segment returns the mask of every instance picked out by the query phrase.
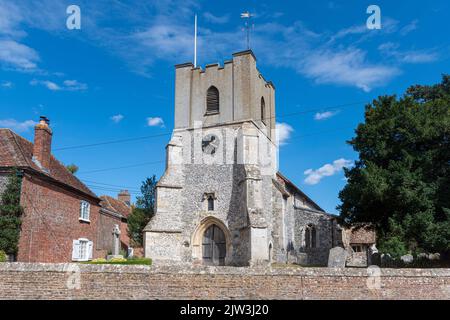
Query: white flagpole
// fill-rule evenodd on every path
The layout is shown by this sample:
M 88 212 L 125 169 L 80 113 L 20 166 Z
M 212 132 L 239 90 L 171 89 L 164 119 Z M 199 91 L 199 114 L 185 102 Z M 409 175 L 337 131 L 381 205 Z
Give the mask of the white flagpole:
M 194 66 L 196 69 L 197 65 L 197 15 L 195 15 L 195 28 L 194 34 L 195 32 L 194 39 Z

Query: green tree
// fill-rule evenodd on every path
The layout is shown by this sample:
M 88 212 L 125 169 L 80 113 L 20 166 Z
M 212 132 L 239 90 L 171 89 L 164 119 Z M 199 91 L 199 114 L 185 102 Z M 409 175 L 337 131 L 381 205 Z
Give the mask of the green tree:
M 128 234 L 134 245 L 142 246 L 143 242 L 143 230 L 147 224 L 153 216 L 155 212 L 156 188 L 156 177 L 154 174 L 151 178 L 147 178 L 146 180 L 142 182 L 141 189 L 141 196 L 138 196 L 136 200 L 136 204 L 128 218 Z
M 70 164 L 66 166 L 66 169 L 73 174 L 75 174 L 77 171 L 78 173 L 79 167 L 74 164 Z
M 444 75 L 441 83 L 430 86 L 412 85 L 400 99 L 395 96 L 382 96 L 365 107 L 365 121 L 356 128 L 356 136 L 348 142 L 360 156 L 354 167 L 344 170 L 348 183 L 339 194 L 342 203 L 338 208 L 341 220 L 345 223 L 362 222 L 371 222 L 377 227 L 380 251 L 389 252 L 397 256 L 409 252 L 417 253 L 422 251 L 448 253 L 450 248 L 450 75 Z
M 5 190 L 1 196 L 0 207 L 0 250 L 8 254 L 17 254 L 21 227 L 21 217 L 23 213 L 23 209 L 20 204 L 21 184 L 21 179 L 17 171 L 9 176 Z

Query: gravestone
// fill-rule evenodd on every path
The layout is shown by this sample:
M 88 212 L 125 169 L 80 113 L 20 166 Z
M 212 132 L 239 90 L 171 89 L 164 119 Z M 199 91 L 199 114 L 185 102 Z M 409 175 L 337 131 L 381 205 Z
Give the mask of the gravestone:
M 114 227 L 112 232 L 113 236 L 113 246 L 112 255 L 108 255 L 107 257 L 107 261 L 108 260 L 115 258 L 123 258 L 123 255 L 120 255 L 120 236 L 121 232 L 118 225 L 116 224 Z
M 394 265 L 394 261 L 390 254 L 388 253 L 386 254 L 382 254 L 381 257 L 381 266 L 384 267 L 393 267 Z
M 401 261 L 407 264 L 412 263 L 414 259 L 414 258 L 411 254 L 407 254 L 405 255 L 404 255 L 400 257 Z
M 440 260 L 440 255 L 439 253 L 435 253 L 433 254 L 429 254 L 428 257 L 429 260 Z
M 340 247 L 335 247 L 329 250 L 328 267 L 333 268 L 344 268 L 346 264 L 347 255 L 347 251 L 344 248 Z
M 381 255 L 378 251 L 377 253 L 373 253 L 370 258 L 370 265 L 382 266 L 381 265 Z

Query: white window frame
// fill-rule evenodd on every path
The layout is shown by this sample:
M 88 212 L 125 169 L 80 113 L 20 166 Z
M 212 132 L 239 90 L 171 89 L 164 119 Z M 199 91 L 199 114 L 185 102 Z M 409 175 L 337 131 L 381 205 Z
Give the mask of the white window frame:
M 86 222 L 90 222 L 90 203 L 84 200 L 83 200 L 81 201 L 80 202 L 80 211 L 79 220 L 82 221 Z
M 73 240 L 72 259 L 74 261 L 87 261 L 92 260 L 93 246 L 93 242 L 86 238 L 80 238 L 76 240 Z

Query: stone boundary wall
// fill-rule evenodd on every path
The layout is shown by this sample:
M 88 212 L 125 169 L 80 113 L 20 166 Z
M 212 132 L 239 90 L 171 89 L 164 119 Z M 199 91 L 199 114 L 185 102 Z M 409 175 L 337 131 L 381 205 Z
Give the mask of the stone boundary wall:
M 0 299 L 100 299 L 104 300 L 125 299 L 334 299 L 450 299 L 450 269 L 368 269 L 350 268 L 342 269 L 320 268 L 254 268 L 210 267 L 90 265 L 80 264 L 0 263 Z

